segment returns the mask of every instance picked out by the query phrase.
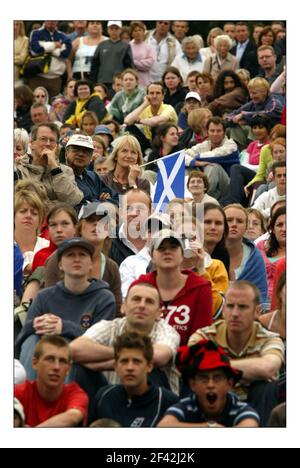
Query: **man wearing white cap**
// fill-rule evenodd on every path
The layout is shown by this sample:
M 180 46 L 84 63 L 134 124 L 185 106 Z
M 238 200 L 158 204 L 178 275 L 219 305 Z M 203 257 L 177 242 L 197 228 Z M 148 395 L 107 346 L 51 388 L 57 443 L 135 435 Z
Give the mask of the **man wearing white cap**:
M 120 39 L 122 25 L 122 21 L 109 21 L 107 25 L 108 35 L 109 33 L 109 39 L 99 44 L 96 50 L 92 61 L 90 78 L 93 83 L 102 82 L 108 87 L 109 93 L 109 97 L 112 97 L 112 90 L 113 76 L 118 73 L 120 73 L 127 68 L 134 68 L 131 48 L 130 44 L 125 42 Z
M 94 148 L 92 139 L 90 136 L 79 134 L 74 134 L 69 140 L 66 146 L 66 158 L 70 167 L 73 169 L 77 186 L 83 192 L 84 196 L 77 208 L 88 202 L 104 201 L 113 197 L 113 193 L 96 173 L 87 169 L 91 162 Z M 114 198 L 116 205 L 118 202 L 118 195 L 116 194 Z

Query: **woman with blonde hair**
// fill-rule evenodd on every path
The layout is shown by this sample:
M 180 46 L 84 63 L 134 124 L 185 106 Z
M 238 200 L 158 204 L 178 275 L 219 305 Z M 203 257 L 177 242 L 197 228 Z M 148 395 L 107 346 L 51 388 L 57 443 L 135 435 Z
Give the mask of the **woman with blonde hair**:
M 201 55 L 206 59 L 212 57 L 216 52 L 216 51 L 214 44 L 214 39 L 220 35 L 224 34 L 224 32 L 221 28 L 217 27 L 215 27 L 210 30 L 207 37 L 207 43 L 208 47 L 204 48 L 201 48 L 200 51 Z
M 49 241 L 43 238 L 39 237 L 40 230 L 44 220 L 45 214 L 45 207 L 41 199 L 36 192 L 27 190 L 17 190 L 15 194 L 14 205 L 15 216 L 14 221 L 15 227 L 14 234 L 14 238 L 22 253 L 24 258 L 23 271 L 25 277 L 31 274 L 33 258 L 36 253 L 42 249 L 49 246 Z
M 207 123 L 209 119 L 213 117 L 212 113 L 208 108 L 204 107 L 203 108 L 195 109 L 190 112 L 188 116 L 188 128 L 184 131 L 180 137 L 180 142 L 187 148 L 195 145 L 199 143 L 203 143 L 208 137 L 207 128 Z
M 109 172 L 108 174 L 102 177 L 102 179 L 107 186 L 116 193 L 123 194 L 127 192 L 131 188 L 138 188 L 145 191 L 150 195 L 150 183 L 142 177 L 142 171 L 140 167 L 144 162 L 140 144 L 134 136 L 128 134 L 120 137 L 114 141 L 113 150 L 107 161 Z
M 237 69 L 235 72 L 244 84 L 247 88 L 249 83 L 250 82 L 251 78 L 250 72 L 247 69 L 239 68 L 241 69 Z
M 280 123 L 283 109 L 283 104 L 276 94 L 270 94 L 270 85 L 266 79 L 259 77 L 257 77 L 250 80 L 248 87 L 250 97 L 250 101 L 226 116 L 227 127 L 231 127 L 230 137 L 234 139 L 242 150 L 248 146 L 248 139 L 254 139 L 250 135 L 250 124 L 254 117 L 261 116 L 268 117 L 271 127 Z
M 258 210 L 253 208 L 248 208 L 247 210 L 248 214 L 248 218 L 247 229 L 245 236 L 247 239 L 253 241 L 253 242 L 261 236 L 267 231 L 266 226 L 266 222 L 265 218 L 262 213 Z
M 19 85 L 23 83 L 20 79 L 20 70 L 26 59 L 28 52 L 29 38 L 25 34 L 25 26 L 23 21 L 14 21 L 14 79 L 15 85 Z
M 92 136 L 95 134 L 95 130 L 99 122 L 97 115 L 92 111 L 86 111 L 83 115 L 80 121 L 80 125 L 79 128 L 81 132 L 87 135 Z
M 25 129 L 21 128 L 18 128 L 14 129 L 14 160 L 17 164 L 19 160 L 27 153 L 29 141 L 29 137 L 28 133 Z
M 92 157 L 92 161 L 94 161 L 99 157 L 109 158 L 108 157 L 109 155 L 107 149 L 104 139 L 101 136 L 97 135 L 93 135 L 92 137 L 94 148 L 93 156 Z
M 231 281 L 242 280 L 246 280 L 251 282 L 257 286 L 261 294 L 261 302 L 264 310 L 269 307 L 268 300 L 268 289 L 266 268 L 262 255 L 256 246 L 252 242 L 245 238 L 248 222 L 248 212 L 241 204 L 232 204 L 225 207 L 224 210 L 229 230 L 226 240 L 226 247 L 229 253 L 230 259 L 230 267 L 229 278 Z

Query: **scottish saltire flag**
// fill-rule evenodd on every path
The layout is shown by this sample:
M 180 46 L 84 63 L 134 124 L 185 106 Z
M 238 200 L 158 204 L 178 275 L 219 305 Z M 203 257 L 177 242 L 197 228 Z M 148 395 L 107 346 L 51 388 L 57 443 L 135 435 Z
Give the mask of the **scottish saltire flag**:
M 158 173 L 156 189 L 154 197 L 154 204 L 155 212 L 165 212 L 169 202 L 175 198 L 184 198 L 185 188 L 185 156 L 184 151 L 180 151 L 161 159 L 157 162 L 158 168 Z

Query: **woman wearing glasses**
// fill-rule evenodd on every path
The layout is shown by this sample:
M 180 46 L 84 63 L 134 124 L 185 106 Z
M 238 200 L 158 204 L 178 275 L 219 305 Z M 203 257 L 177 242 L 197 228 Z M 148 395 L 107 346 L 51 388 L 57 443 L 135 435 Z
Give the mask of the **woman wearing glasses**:
M 34 99 L 34 103 L 38 103 L 43 105 L 47 107 L 48 114 L 51 108 L 51 107 L 49 103 L 49 95 L 47 89 L 44 87 L 40 86 L 36 88 L 35 89 L 33 92 Z

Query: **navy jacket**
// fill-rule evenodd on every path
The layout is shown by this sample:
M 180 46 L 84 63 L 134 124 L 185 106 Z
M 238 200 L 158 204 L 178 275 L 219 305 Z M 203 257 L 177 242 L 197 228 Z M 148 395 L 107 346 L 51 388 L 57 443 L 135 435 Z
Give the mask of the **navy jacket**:
M 42 54 L 45 50 L 39 43 L 39 41 L 56 42 L 61 42 L 66 45 L 66 49 L 60 54 L 60 58 L 65 59 L 69 57 L 72 48 L 72 44 L 69 38 L 63 33 L 57 30 L 51 33 L 43 27 L 39 29 L 34 31 L 33 31 L 30 37 L 30 43 L 29 47 L 30 51 L 33 55 Z
M 85 169 L 82 176 L 75 175 L 75 181 L 78 187 L 83 193 L 84 197 L 77 208 L 79 208 L 83 205 L 87 204 L 87 202 L 99 202 L 99 198 L 101 194 L 106 193 L 110 194 L 111 199 L 108 200 L 118 205 L 118 194 L 112 192 L 112 191 L 102 180 L 97 173 Z
M 270 93 L 266 100 L 262 103 L 255 104 L 252 100 L 242 106 L 226 116 L 227 127 L 232 127 L 235 125 L 232 121 L 233 117 L 241 113 L 243 115 L 243 119 L 250 125 L 252 119 L 257 116 L 261 116 L 268 117 L 270 121 L 272 126 L 274 126 L 279 123 L 280 123 L 283 109 L 283 103 L 281 98 L 279 98 L 277 94 Z
M 119 236 L 119 228 L 117 228 L 116 233 L 116 238 L 113 238 L 112 242 L 112 246 L 110 251 L 109 253 L 109 257 L 113 260 L 120 266 L 123 261 L 128 257 L 134 255 L 136 255 L 136 252 L 134 252 L 128 247 L 123 243 Z
M 144 395 L 140 396 L 134 395 L 130 401 L 125 388 L 121 385 L 112 385 L 102 388 L 97 395 L 97 418 L 107 418 L 112 419 L 120 423 L 122 427 L 131 427 L 135 428 L 142 427 L 156 427 L 158 423 L 162 418 L 169 407 L 177 403 L 180 399 L 175 394 L 164 388 L 151 385 L 149 389 Z
M 250 71 L 251 78 L 256 76 L 258 72 L 259 66 L 257 58 L 257 47 L 253 42 L 249 41 L 243 54 L 240 61 L 239 67 L 241 68 L 245 68 Z M 229 51 L 232 55 L 236 56 L 237 49 L 237 45 L 236 45 Z
M 238 397 L 234 393 L 228 392 L 227 397 L 226 404 L 222 413 L 218 418 L 217 422 L 225 427 L 234 427 L 246 419 L 254 419 L 260 425 L 260 419 L 258 413 L 250 406 L 247 403 L 239 401 Z M 198 401 L 196 395 L 191 395 L 193 396 L 180 400 L 179 403 L 169 408 L 165 415 L 172 415 L 180 422 L 194 424 L 207 422 L 207 418 L 204 413 L 203 410 Z

